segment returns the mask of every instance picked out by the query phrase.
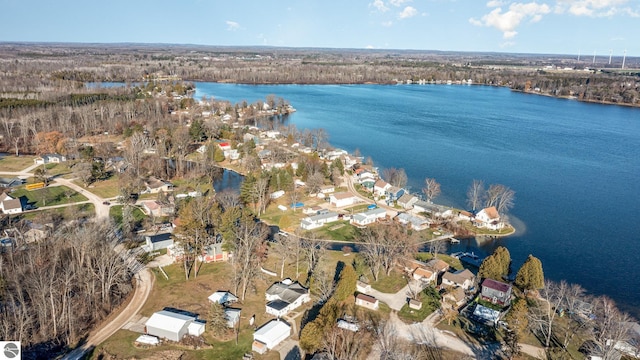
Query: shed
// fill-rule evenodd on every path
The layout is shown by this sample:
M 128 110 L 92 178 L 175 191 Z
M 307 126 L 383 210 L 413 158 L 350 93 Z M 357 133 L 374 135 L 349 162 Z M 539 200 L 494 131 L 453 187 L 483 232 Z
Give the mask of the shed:
M 204 324 L 190 326 L 196 319 L 196 317 L 164 310 L 155 313 L 149 318 L 145 324 L 146 334 L 174 341 L 180 341 L 185 334 L 200 335 L 204 330 Z
M 252 350 L 257 352 L 263 354 L 272 349 L 284 340 L 290 336 L 291 328 L 286 322 L 279 320 L 272 320 L 259 328 L 254 334 L 254 341 L 252 345 Z
M 228 303 L 237 302 L 238 301 L 238 297 L 227 291 L 216 291 L 215 293 L 211 294 L 208 298 L 211 302 L 216 303 L 223 304 L 223 305 Z

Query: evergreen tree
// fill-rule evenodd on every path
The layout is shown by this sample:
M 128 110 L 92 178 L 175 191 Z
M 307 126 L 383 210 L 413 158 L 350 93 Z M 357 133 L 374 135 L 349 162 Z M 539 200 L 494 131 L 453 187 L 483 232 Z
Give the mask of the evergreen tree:
M 489 256 L 483 261 L 479 269 L 478 276 L 482 278 L 488 278 L 500 281 L 503 281 L 503 277 L 509 275 L 510 266 L 511 262 L 510 255 L 507 249 L 501 246 L 500 246 Z
M 519 270 L 516 276 L 515 284 L 522 290 L 534 290 L 543 288 L 544 284 L 544 276 L 541 261 L 537 258 L 531 255 L 529 255 L 525 262 Z
M 528 306 L 526 300 L 521 298 L 518 298 L 513 302 L 510 310 L 507 314 L 505 320 L 508 323 L 509 329 L 515 332 L 518 338 L 522 338 L 527 329 L 529 320 L 528 315 Z
M 209 312 L 207 322 L 207 328 L 211 330 L 214 335 L 220 335 L 229 330 L 227 320 L 225 315 L 224 308 L 221 304 L 217 303 L 212 303 Z

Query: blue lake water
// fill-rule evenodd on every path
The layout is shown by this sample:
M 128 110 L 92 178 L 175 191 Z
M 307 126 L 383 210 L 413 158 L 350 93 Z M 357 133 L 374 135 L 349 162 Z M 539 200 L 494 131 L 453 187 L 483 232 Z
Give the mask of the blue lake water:
M 287 99 L 298 111 L 286 120 L 300 128 L 325 128 L 333 146 L 352 151 L 357 148 L 365 156 L 371 156 L 377 166 L 404 168 L 408 174 L 410 190 L 420 191 L 425 177 L 435 177 L 442 185 L 442 195 L 435 201 L 465 208 L 466 191 L 473 179 L 482 179 L 486 184 L 501 183 L 516 191 L 516 201 L 510 217 L 520 230 L 517 234 L 503 239 L 479 243 L 474 239 L 464 241 L 453 250 L 473 250 L 484 255 L 492 252 L 497 245 L 504 245 L 510 250 L 516 271 L 530 253 L 541 259 L 547 278 L 580 284 L 594 295 L 606 294 L 618 302 L 619 306 L 638 318 L 640 314 L 640 226 L 636 216 L 640 209 L 640 109 L 601 105 L 518 93 L 502 88 L 473 86 L 415 85 L 386 86 L 378 85 L 268 85 L 260 86 L 208 83 L 196 83 L 196 100 L 205 95 L 234 102 L 264 100 L 269 93 Z

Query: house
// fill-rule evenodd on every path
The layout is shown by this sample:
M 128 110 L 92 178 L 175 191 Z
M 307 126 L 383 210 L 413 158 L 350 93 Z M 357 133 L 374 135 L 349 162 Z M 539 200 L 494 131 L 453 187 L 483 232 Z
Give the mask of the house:
M 218 143 L 219 148 L 224 151 L 232 150 L 231 149 L 231 144 L 227 142 L 220 142 L 222 143 Z
M 169 191 L 173 191 L 173 185 L 170 183 L 160 179 L 150 176 L 145 183 L 146 189 L 141 193 L 158 193 L 162 191 L 164 192 Z
M 387 197 L 387 201 L 390 202 L 396 202 L 401 196 L 405 194 L 405 190 L 401 188 L 393 186 L 390 186 L 386 191 L 385 196 Z
M 486 228 L 492 230 L 498 230 L 504 227 L 504 224 L 500 221 L 500 217 L 498 212 L 496 208 L 492 206 L 492 207 L 485 208 L 476 214 L 475 218 L 475 222 L 478 227 Z
M 419 200 L 416 196 L 406 193 L 405 192 L 397 201 L 397 205 L 403 207 L 403 208 L 408 210 L 412 208 L 413 208 L 413 204 Z
M 462 210 L 458 212 L 458 218 L 461 220 L 471 221 L 473 218 L 473 214 L 467 211 Z
M 456 287 L 445 293 L 443 297 L 443 302 L 448 303 L 452 306 L 450 307 L 457 309 L 464 305 L 466 301 L 465 293 L 464 289 L 460 287 Z
M 158 233 L 160 234 L 149 235 L 145 235 L 145 239 L 147 251 L 151 252 L 152 251 L 156 251 L 161 249 L 165 249 L 174 243 L 172 236 L 171 238 L 171 233 Z
M 280 317 L 301 306 L 302 304 L 310 301 L 309 290 L 301 285 L 297 282 L 293 282 L 289 279 L 286 279 L 281 282 L 275 283 L 268 288 L 265 295 L 268 302 L 266 305 L 266 312 L 277 317 Z
M 25 182 L 21 179 L 16 177 L 12 178 L 6 178 L 0 177 L 0 188 L 9 188 L 21 185 Z
M 510 305 L 511 298 L 512 286 L 511 285 L 487 278 L 482 282 L 481 289 L 481 298 L 487 301 L 504 306 Z
M 442 260 L 436 258 L 429 260 L 426 264 L 427 267 L 435 272 L 439 275 L 443 273 L 449 269 L 450 267 L 447 263 Z
M 207 298 L 213 303 L 218 303 L 224 305 L 236 302 L 240 299 L 228 291 L 216 291 Z
M 253 337 L 254 339 L 252 346 L 252 350 L 260 354 L 263 354 L 272 349 L 290 336 L 291 328 L 287 323 L 278 319 L 270 321 L 262 326 L 255 332 Z
M 422 302 L 418 300 L 414 299 L 410 299 L 409 302 L 409 306 L 411 309 L 420 310 L 422 307 Z
M 436 217 L 441 216 L 442 213 L 440 209 L 437 205 L 425 201 L 419 200 L 413 203 L 413 207 L 411 212 L 415 214 L 425 213 L 429 214 L 433 217 Z
M 313 206 L 311 207 L 307 207 L 303 209 L 303 213 L 309 215 L 316 215 L 321 213 L 319 212 L 323 210 L 323 208 L 319 206 L 318 206 Z
M 226 321 L 227 319 L 227 326 L 230 328 L 235 328 L 238 323 L 239 323 L 241 314 L 241 309 L 233 308 L 226 308 L 224 309 L 225 317 Z
M 342 207 L 349 206 L 354 204 L 358 201 L 358 197 L 349 192 L 343 192 L 339 193 L 335 193 L 330 195 L 330 204 L 334 205 L 336 207 Z
M 426 268 L 422 267 L 419 267 L 414 270 L 412 275 L 415 280 L 417 280 L 429 283 L 436 281 L 437 277 L 437 273 L 436 272 Z
M 145 330 L 146 334 L 178 342 L 186 335 L 200 336 L 204 331 L 205 324 L 197 320 L 197 317 L 186 313 L 165 310 L 154 313 L 145 323 Z
M 310 230 L 318 228 L 328 223 L 334 222 L 339 220 L 339 214 L 335 212 L 325 211 L 323 213 L 322 209 L 318 215 L 311 216 L 306 218 L 301 221 L 300 227 L 306 230 Z
M 369 210 L 363 213 L 359 213 L 354 215 L 350 221 L 351 224 L 359 226 L 365 226 L 374 223 L 379 219 L 384 219 L 386 216 L 386 210 L 382 208 L 374 208 L 376 209 Z
M 46 154 L 41 156 L 34 159 L 34 163 L 38 165 L 42 165 L 50 163 L 59 163 L 67 161 L 66 157 L 64 155 L 56 154 Z
M 470 289 L 474 285 L 475 276 L 472 272 L 467 269 L 463 269 L 455 272 L 445 272 L 442 277 L 442 285 L 447 286 L 455 287 L 459 287 L 466 291 Z
M 413 230 L 419 231 L 427 229 L 431 225 L 431 221 L 422 217 L 411 215 L 407 213 L 400 213 L 395 218 L 398 222 L 404 225 L 409 225 Z
M 374 189 L 374 194 L 378 196 L 382 196 L 386 194 L 386 191 L 392 186 L 385 181 L 381 179 L 378 179 L 374 184 L 373 191 Z
M 168 216 L 174 214 L 175 210 L 174 206 L 154 200 L 142 201 L 142 206 L 146 214 L 156 217 Z
M 356 305 L 361 306 L 367 308 L 371 310 L 378 310 L 379 306 L 379 300 L 372 296 L 371 296 L 364 294 L 359 294 L 356 296 L 355 303 Z
M 371 285 L 358 280 L 356 284 L 356 291 L 360 292 L 361 293 L 365 293 L 365 294 L 371 291 Z
M 327 194 L 335 192 L 335 186 L 331 185 L 325 185 L 320 188 L 320 193 L 325 194 Z
M 23 212 L 22 203 L 20 198 L 14 198 L 8 194 L 2 193 L 0 196 L 0 210 L 5 214 L 17 214 Z
M 357 182 L 361 184 L 365 182 L 375 182 L 377 178 L 374 174 L 368 171 L 364 171 L 356 175 L 357 177 Z
M 228 261 L 230 256 L 229 252 L 223 249 L 221 241 L 216 243 L 207 245 L 203 250 L 202 256 L 199 256 L 199 260 L 206 263 L 221 261 Z

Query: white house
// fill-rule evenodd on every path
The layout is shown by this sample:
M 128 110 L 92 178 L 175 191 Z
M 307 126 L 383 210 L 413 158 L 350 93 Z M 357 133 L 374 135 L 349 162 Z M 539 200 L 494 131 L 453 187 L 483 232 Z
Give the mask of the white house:
M 379 307 L 379 300 L 372 296 L 371 296 L 364 294 L 358 294 L 356 297 L 355 304 L 372 310 L 377 310 Z
M 374 223 L 378 220 L 386 217 L 386 210 L 382 208 L 374 208 L 376 209 L 369 210 L 363 213 L 359 213 L 354 215 L 350 221 L 350 223 L 358 226 L 365 226 Z
M 473 273 L 467 269 L 463 269 L 455 272 L 445 272 L 442 277 L 442 285 L 454 287 L 459 287 L 465 290 L 467 290 L 473 286 L 475 277 Z
M 343 192 L 339 193 L 335 193 L 330 195 L 330 204 L 334 205 L 336 207 L 342 207 L 349 206 L 354 204 L 358 201 L 358 197 L 349 192 Z
M 375 182 L 377 178 L 374 174 L 368 171 L 364 171 L 357 175 L 357 178 L 358 182 L 362 184 L 363 183 L 369 181 Z
M 434 282 L 437 278 L 437 273 L 429 269 L 427 269 L 423 267 L 417 267 L 413 272 L 412 277 L 416 280 L 422 281 L 428 283 Z
M 298 282 L 293 282 L 289 279 L 286 279 L 281 282 L 275 283 L 266 290 L 265 297 L 268 302 L 266 305 L 266 312 L 277 317 L 280 317 L 299 307 L 303 304 L 310 301 L 309 290 L 300 285 Z
M 158 233 L 160 234 L 149 235 L 145 236 L 146 247 L 149 252 L 167 248 L 171 245 L 173 245 L 174 241 L 172 237 L 171 238 L 171 233 Z
M 306 230 L 310 230 L 318 228 L 328 223 L 334 222 L 339 220 L 339 214 L 335 212 L 330 212 L 325 210 L 325 212 L 321 212 L 320 214 L 308 217 L 302 220 L 300 227 Z
M 0 193 L 0 208 L 4 214 L 17 214 L 23 212 L 22 204 L 20 199 L 11 197 L 10 195 L 5 193 Z
M 400 223 L 404 225 L 409 225 L 413 230 L 420 231 L 428 228 L 431 222 L 428 220 L 422 217 L 411 215 L 407 213 L 402 213 L 397 215 L 396 220 Z
M 493 230 L 498 230 L 504 227 L 504 224 L 500 221 L 500 217 L 498 212 L 496 208 L 492 206 L 492 207 L 485 208 L 476 214 L 475 222 L 478 226 Z
M 335 187 L 332 185 L 325 185 L 320 188 L 320 193 L 325 194 L 327 194 L 335 192 Z
M 195 336 L 201 335 L 204 331 L 205 327 L 204 323 L 197 321 L 197 317 L 181 313 L 164 310 L 155 313 L 145 322 L 145 331 L 147 334 L 177 342 L 181 340 L 187 334 Z
M 385 181 L 381 179 L 380 179 L 375 182 L 374 187 L 374 194 L 378 196 L 382 196 L 386 194 L 386 192 L 390 187 L 391 189 L 391 185 Z
M 34 163 L 39 165 L 43 164 L 54 163 L 59 163 L 64 162 L 68 159 L 63 155 L 57 154 L 46 154 L 41 156 L 34 159 Z
M 228 291 L 216 291 L 207 298 L 213 303 L 218 303 L 223 305 L 231 303 L 236 302 L 238 301 L 238 297 L 237 297 Z
M 290 336 L 291 328 L 286 322 L 276 319 L 277 320 L 272 320 L 260 327 L 254 334 L 254 340 L 252 346 L 252 350 L 260 354 L 263 354 L 272 349 Z

